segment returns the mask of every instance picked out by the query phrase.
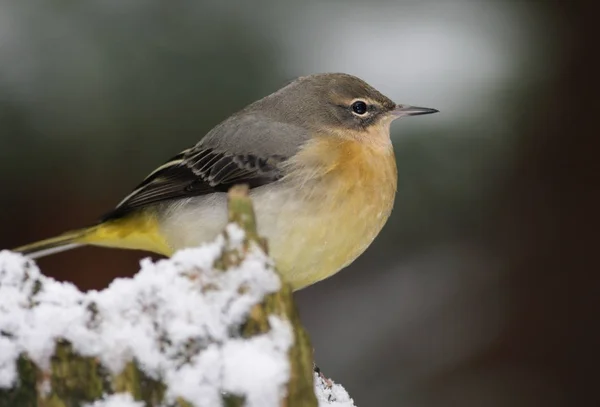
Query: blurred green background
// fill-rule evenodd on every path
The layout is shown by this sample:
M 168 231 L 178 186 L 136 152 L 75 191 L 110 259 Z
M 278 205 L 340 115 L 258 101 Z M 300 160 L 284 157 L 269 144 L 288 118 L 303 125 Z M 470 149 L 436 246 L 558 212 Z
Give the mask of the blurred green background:
M 0 247 L 9 248 L 91 223 L 113 206 L 158 164 L 193 144 L 213 126 L 248 103 L 265 96 L 297 76 L 331 71 L 358 75 L 397 102 L 439 108 L 440 114 L 400 120 L 391 127 L 399 171 L 397 203 L 389 223 L 367 252 L 343 272 L 297 294 L 302 316 L 313 340 L 317 362 L 326 375 L 343 384 L 359 406 L 578 406 L 600 400 L 592 390 L 598 337 L 595 327 L 600 289 L 597 273 L 595 222 L 598 163 L 589 154 L 596 150 L 598 132 L 575 118 L 593 100 L 591 55 L 599 48 L 588 47 L 592 25 L 581 3 L 446 0 L 408 1 L 374 0 L 281 2 L 273 0 L 247 2 L 128 0 L 20 2 L 1 0 L 0 9 Z M 40 260 L 44 272 L 87 289 L 105 287 L 114 277 L 132 275 L 144 253 L 87 248 Z

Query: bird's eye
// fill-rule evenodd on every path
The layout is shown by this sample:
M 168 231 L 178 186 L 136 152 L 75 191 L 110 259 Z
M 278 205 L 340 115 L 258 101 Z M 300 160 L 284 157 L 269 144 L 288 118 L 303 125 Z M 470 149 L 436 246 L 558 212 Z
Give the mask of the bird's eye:
M 354 113 L 361 116 L 367 113 L 368 108 L 366 103 L 363 101 L 358 100 L 360 101 L 355 101 L 351 106 L 352 109 Z

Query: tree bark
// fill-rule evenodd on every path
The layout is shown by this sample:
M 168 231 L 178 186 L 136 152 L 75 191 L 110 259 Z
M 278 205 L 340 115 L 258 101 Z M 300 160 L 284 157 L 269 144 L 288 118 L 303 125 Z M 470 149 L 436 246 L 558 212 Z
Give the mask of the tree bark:
M 19 380 L 12 389 L 0 389 L 0 407 L 75 407 L 101 399 L 104 395 L 125 392 L 130 393 L 135 400 L 143 401 L 146 406 L 159 406 L 163 401 L 167 390 L 164 384 L 147 376 L 138 366 L 135 361 L 130 361 L 119 374 L 113 375 L 94 357 L 83 357 L 75 353 L 69 342 L 58 340 L 48 371 L 43 371 L 23 354 L 18 358 L 17 367 Z M 263 302 L 253 307 L 246 322 L 242 326 L 242 337 L 250 337 L 270 331 L 268 316 L 275 315 L 290 322 L 293 329 L 294 341 L 288 353 L 290 368 L 290 376 L 287 386 L 287 394 L 279 405 L 289 407 L 317 407 L 317 400 L 314 392 L 312 350 L 308 336 L 301 323 L 292 295 L 292 289 L 282 281 L 282 288 L 277 292 L 266 296 Z M 267 251 L 266 241 L 258 235 L 253 208 L 246 187 L 239 186 L 231 189 L 229 196 L 229 221 L 237 224 L 245 231 L 245 240 L 240 250 L 225 250 L 215 266 L 225 272 L 242 261 L 249 247 L 253 244 L 257 244 Z M 223 395 L 224 406 L 233 407 L 246 405 L 244 399 L 234 395 Z M 177 399 L 174 405 L 178 407 L 194 407 L 193 400 Z

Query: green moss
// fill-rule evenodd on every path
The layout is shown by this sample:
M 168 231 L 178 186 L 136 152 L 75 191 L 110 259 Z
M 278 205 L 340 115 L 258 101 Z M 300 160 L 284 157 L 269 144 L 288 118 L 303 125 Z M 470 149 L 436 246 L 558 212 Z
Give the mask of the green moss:
M 287 319 L 293 328 L 294 342 L 289 351 L 290 369 L 290 379 L 288 382 L 286 399 L 284 404 L 288 407 L 316 407 L 318 404 L 314 390 L 313 365 L 313 357 L 312 346 L 308 335 L 301 323 L 299 314 L 293 298 L 291 287 L 286 283 L 280 291 L 269 296 L 265 300 L 264 308 L 270 314 L 278 315 L 282 318 Z
M 76 407 L 86 402 L 90 402 L 99 398 L 110 390 L 109 385 L 106 379 L 106 373 L 100 365 L 97 359 L 88 357 L 82 357 L 73 352 L 72 346 L 68 342 L 60 341 L 56 347 L 55 353 L 51 360 L 51 392 L 47 401 L 60 400 L 65 404 L 57 404 L 55 406 Z M 48 404 L 54 407 L 55 404 Z
M 113 382 L 113 386 L 114 392 L 127 392 L 131 394 L 135 400 L 144 401 L 147 406 L 157 406 L 163 401 L 165 393 L 166 387 L 159 381 L 151 378 L 141 371 L 136 363 L 130 361 L 121 373 L 114 377 Z
M 194 405 L 188 402 L 182 398 L 180 397 L 179 396 L 176 400 L 176 402 L 175 406 L 178 407 L 194 407 Z
M 294 345 L 289 352 L 289 356 L 291 367 L 290 371 L 291 375 L 288 385 L 287 405 L 296 407 L 303 406 L 317 406 L 318 402 L 315 395 L 314 390 L 313 361 L 313 350 L 307 333 L 299 321 L 299 315 L 294 303 L 287 305 L 291 308 L 288 312 L 294 329 Z
M 318 404 L 314 393 L 313 372 L 313 361 L 312 348 L 308 335 L 301 324 L 298 312 L 292 297 L 292 289 L 285 283 L 281 290 L 266 297 L 263 303 L 253 308 L 246 323 L 242 326 L 242 333 L 243 337 L 249 337 L 269 331 L 268 315 L 276 315 L 288 320 L 293 327 L 294 337 L 294 342 L 289 351 L 290 369 L 290 378 L 287 389 L 287 396 L 284 404 L 288 407 L 312 407 Z
M 229 222 L 235 222 L 244 230 L 248 241 L 253 241 L 262 245 L 263 239 L 258 236 L 254 211 L 251 199 L 248 195 L 248 186 L 238 185 L 231 188 L 229 192 L 228 209 L 228 216 Z
M 0 389 L 0 407 L 13 407 L 17 406 L 22 407 L 37 407 L 37 387 L 36 385 L 39 372 L 35 365 L 23 356 L 20 356 L 17 362 L 17 371 L 19 379 L 18 384 L 13 388 L 8 390 Z
M 224 404 L 225 407 L 243 407 L 245 403 L 245 398 L 243 397 L 228 394 L 228 395 L 223 396 L 223 400 Z

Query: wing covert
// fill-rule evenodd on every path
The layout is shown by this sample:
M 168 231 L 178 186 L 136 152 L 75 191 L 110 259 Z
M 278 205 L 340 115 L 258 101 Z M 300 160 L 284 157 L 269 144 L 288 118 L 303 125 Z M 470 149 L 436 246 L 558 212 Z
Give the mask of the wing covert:
M 133 192 L 120 202 L 115 209 L 101 218 L 102 221 L 121 217 L 132 211 L 165 201 L 203 195 L 216 192 L 225 192 L 232 186 L 236 184 L 248 184 L 251 189 L 274 182 L 283 176 L 279 165 L 286 159 L 281 156 L 260 157 L 253 154 L 229 154 L 210 148 L 204 148 L 200 145 L 194 148 L 182 152 L 155 170 L 135 188 Z

